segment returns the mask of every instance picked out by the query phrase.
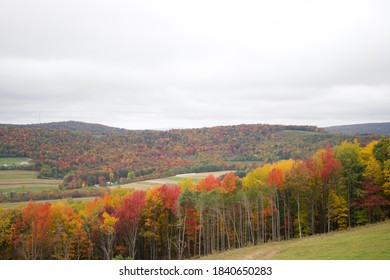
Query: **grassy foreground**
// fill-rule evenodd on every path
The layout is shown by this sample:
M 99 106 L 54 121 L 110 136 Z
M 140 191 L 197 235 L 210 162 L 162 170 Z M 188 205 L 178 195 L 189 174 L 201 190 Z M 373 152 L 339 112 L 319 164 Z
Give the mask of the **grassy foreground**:
M 202 259 L 227 260 L 251 260 L 262 259 L 285 260 L 390 260 L 390 220 L 386 222 L 359 227 L 343 231 L 333 232 L 328 234 L 318 235 L 286 241 L 276 242 L 234 250 L 222 253 L 210 255 Z

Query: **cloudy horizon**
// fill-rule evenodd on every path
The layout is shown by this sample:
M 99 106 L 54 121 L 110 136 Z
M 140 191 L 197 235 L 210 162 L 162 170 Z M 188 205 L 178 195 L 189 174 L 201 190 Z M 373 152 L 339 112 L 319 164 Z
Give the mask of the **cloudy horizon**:
M 286 124 L 326 126 L 390 121 L 390 1 L 384 1 L 177 1 L 85 1 L 16 0 L 0 2 L 0 123 L 26 124 L 31 123 L 75 120 L 131 129 L 185 128 L 248 123 Z

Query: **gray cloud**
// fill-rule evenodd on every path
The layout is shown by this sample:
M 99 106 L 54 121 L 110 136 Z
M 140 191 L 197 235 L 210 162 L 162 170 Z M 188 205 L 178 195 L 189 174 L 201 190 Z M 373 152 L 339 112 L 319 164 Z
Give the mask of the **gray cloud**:
M 56 2 L 47 0 L 30 1 L 16 0 L 0 2 L 0 123 L 26 123 L 37 122 L 40 113 L 43 121 L 76 120 L 88 121 L 129 128 L 197 127 L 224 124 L 251 123 L 274 123 L 326 125 L 362 122 L 389 121 L 390 87 L 390 17 L 390 5 L 388 1 L 328 1 L 321 3 L 310 1 L 240 1 L 95 1 L 89 0 Z

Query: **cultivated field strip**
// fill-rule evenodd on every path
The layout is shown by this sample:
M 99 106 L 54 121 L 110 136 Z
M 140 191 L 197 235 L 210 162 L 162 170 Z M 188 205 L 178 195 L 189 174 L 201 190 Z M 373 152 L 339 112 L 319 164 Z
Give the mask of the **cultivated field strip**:
M 195 182 L 197 182 L 205 178 L 210 175 L 213 175 L 214 177 L 218 177 L 222 175 L 227 174 L 235 171 L 229 170 L 231 171 L 224 171 L 208 172 L 198 173 L 180 174 L 172 177 L 160 178 L 152 180 L 147 180 L 128 184 L 120 185 L 121 188 L 133 188 L 139 190 L 146 190 L 151 188 L 157 185 L 178 185 L 179 182 L 187 179 L 191 179 Z M 118 186 L 115 186 L 111 188 L 115 188 Z
M 23 188 L 46 187 L 50 187 L 57 188 L 62 181 L 57 179 L 38 179 L 37 177 L 38 173 L 33 171 L 13 170 L 9 170 L 5 171 L 0 171 L 0 189 L 19 188 Z

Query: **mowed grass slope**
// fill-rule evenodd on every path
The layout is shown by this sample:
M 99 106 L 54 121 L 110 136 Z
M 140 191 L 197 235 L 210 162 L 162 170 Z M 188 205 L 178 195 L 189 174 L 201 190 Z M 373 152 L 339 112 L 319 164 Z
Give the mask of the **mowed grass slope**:
M 227 260 L 251 260 L 262 259 L 285 260 L 390 260 L 390 221 L 380 223 L 359 227 L 343 231 L 333 232 L 328 234 L 318 235 L 286 241 L 276 242 L 228 251 L 223 253 L 210 255 L 202 259 Z

